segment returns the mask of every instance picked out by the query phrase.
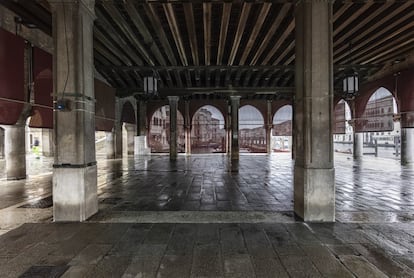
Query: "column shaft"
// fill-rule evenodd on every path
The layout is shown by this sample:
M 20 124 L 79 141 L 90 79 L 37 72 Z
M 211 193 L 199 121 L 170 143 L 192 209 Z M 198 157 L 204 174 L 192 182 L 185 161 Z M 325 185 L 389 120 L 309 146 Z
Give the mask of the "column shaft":
M 170 149 L 170 160 L 176 160 L 177 158 L 177 141 L 178 137 L 177 130 L 177 117 L 178 101 L 179 97 L 175 96 L 170 96 L 168 97 L 169 103 L 170 123 L 170 143 L 169 141 Z
M 127 131 L 127 154 L 130 155 L 134 155 L 134 139 L 136 135 L 136 125 L 134 124 L 125 124 L 125 128 Z
M 85 220 L 98 211 L 97 187 L 97 173 L 95 153 L 95 134 L 94 105 L 95 107 L 93 68 L 93 36 L 94 0 L 72 1 L 57 1 L 51 3 L 53 16 L 54 62 L 54 100 L 64 103 L 68 109 L 64 110 L 54 110 L 54 138 L 56 147 L 53 180 L 53 209 L 54 221 L 81 221 Z
M 401 128 L 401 164 L 403 165 L 410 164 L 414 163 L 414 128 Z
M 296 83 L 295 106 L 295 124 L 296 146 L 294 176 L 294 209 L 296 214 L 306 221 L 317 221 L 324 222 L 335 221 L 335 188 L 333 158 L 332 120 L 333 108 L 333 76 L 332 53 L 332 7 L 330 1 L 299 1 L 296 7 L 296 68 L 295 79 Z
M 239 114 L 240 100 L 240 96 L 230 96 L 231 108 L 231 159 L 234 160 L 238 160 L 239 158 Z
M 353 139 L 353 157 L 354 159 L 358 159 L 362 157 L 363 155 L 363 133 L 358 132 L 354 132 Z
M 50 157 L 52 157 L 54 154 L 53 135 L 53 130 L 51 129 L 43 128 L 42 131 L 42 152 L 43 156 Z
M 187 100 L 185 102 L 185 114 L 184 118 L 185 124 L 184 122 L 185 130 L 185 152 L 187 155 L 191 155 L 191 129 L 190 110 L 190 102 L 191 101 Z
M 26 178 L 26 162 L 25 139 L 25 126 L 23 125 L 5 126 L 5 149 L 6 171 L 6 176 L 8 180 L 13 180 L 22 179 Z

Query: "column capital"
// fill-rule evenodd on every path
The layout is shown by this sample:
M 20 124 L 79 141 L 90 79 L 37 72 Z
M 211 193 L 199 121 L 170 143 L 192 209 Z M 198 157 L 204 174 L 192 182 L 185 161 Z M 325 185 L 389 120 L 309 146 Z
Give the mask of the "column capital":
M 179 96 L 167 96 L 168 101 L 171 102 L 178 102 L 179 100 Z
M 229 96 L 229 99 L 232 101 L 239 101 L 241 98 L 241 96 Z

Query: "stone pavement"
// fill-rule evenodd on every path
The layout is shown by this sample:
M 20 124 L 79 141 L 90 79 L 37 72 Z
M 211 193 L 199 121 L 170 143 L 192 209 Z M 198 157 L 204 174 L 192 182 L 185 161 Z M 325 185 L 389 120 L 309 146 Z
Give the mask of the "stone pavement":
M 177 163 L 170 163 L 167 156 L 154 156 L 146 159 L 98 160 L 99 213 L 84 223 L 51 223 L 50 193 L 51 189 L 51 176 L 46 166 L 43 174 L 32 176 L 21 184 L 0 180 L 0 204 L 4 204 L 0 210 L 0 229 L 12 230 L 0 237 L 0 277 L 243 277 L 414 277 L 414 171 L 412 167 L 402 167 L 394 160 L 369 157 L 357 162 L 342 154 L 335 155 L 337 223 L 333 224 L 307 224 L 296 220 L 292 212 L 292 162 L 288 154 L 270 155 L 242 155 L 239 164 L 229 164 L 226 155 L 194 155 L 190 157 L 179 156 Z M 27 223 L 15 229 L 20 223 Z M 19 221 L 13 221 L 18 215 Z M 35 224 L 28 222 L 44 222 Z

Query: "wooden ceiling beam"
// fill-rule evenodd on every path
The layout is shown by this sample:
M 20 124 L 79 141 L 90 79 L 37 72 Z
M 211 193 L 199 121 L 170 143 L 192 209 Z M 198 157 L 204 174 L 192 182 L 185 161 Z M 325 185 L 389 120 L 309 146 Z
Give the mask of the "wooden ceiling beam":
M 341 23 L 338 27 L 333 30 L 333 36 L 337 35 L 338 33 L 351 24 L 354 20 L 359 18 L 365 11 L 371 7 L 374 3 L 375 2 L 371 1 L 364 4 L 364 5 L 355 12 L 350 15 L 350 16 L 346 18 L 346 20 Z
M 123 17 L 118 9 L 112 4 L 107 2 L 102 5 L 102 6 L 112 18 L 115 23 L 118 27 L 129 40 L 133 45 L 135 49 L 135 53 L 137 50 L 141 55 L 147 64 L 151 65 L 155 65 L 155 64 L 152 58 L 149 54 L 145 46 L 142 45 L 134 31 L 133 31 Z M 104 19 L 100 18 L 98 19 L 102 20 Z
M 98 28 L 95 28 L 94 31 L 95 40 L 94 44 L 94 48 L 96 48 L 96 46 L 100 44 L 100 48 L 104 47 L 106 50 L 107 48 L 106 52 L 111 54 L 111 56 L 115 57 L 116 55 L 116 58 L 124 63 L 124 65 L 132 66 L 133 65 L 132 60 L 122 53 L 119 47 L 114 45 Z M 102 50 L 101 53 L 103 53 Z
M 189 3 L 184 3 L 183 5 L 185 16 L 186 23 L 187 27 L 187 30 L 190 41 L 190 48 L 191 46 L 193 64 L 195 65 L 199 65 L 197 37 L 195 26 L 195 21 L 194 19 L 193 6 L 191 2 Z
M 251 65 L 256 65 L 258 61 L 262 54 L 268 46 L 269 42 L 271 39 L 275 34 L 280 25 L 283 20 L 287 16 L 290 9 L 291 9 L 291 3 L 287 3 L 282 6 L 282 7 L 277 16 L 270 29 L 262 41 L 250 64 Z
M 174 72 L 173 70 L 174 76 L 176 80 L 177 87 L 181 87 L 179 88 L 183 87 L 182 79 L 181 78 L 180 71 L 176 70 Z
M 334 13 L 333 18 L 333 22 L 334 22 L 340 18 L 348 9 L 349 8 L 352 6 L 352 3 L 343 3 L 343 5 Z
M 208 2 L 207 3 L 203 3 L 203 16 L 204 36 L 204 49 L 205 65 L 210 65 L 211 57 L 211 24 L 212 8 L 212 4 Z
M 171 65 L 178 65 L 177 61 L 170 43 L 167 38 L 167 36 L 164 30 L 161 22 L 158 16 L 157 12 L 156 12 L 151 4 L 144 4 L 143 7 L 146 14 L 152 26 L 155 31 L 158 38 L 162 46 Z
M 114 29 L 112 25 L 108 22 L 106 18 L 99 9 L 95 9 L 95 11 L 99 19 L 98 20 L 99 24 L 106 32 L 111 39 L 118 44 L 119 47 L 121 52 L 125 51 L 131 59 L 136 65 L 142 65 L 143 63 L 141 58 L 136 55 L 136 51 L 132 49 L 129 45 L 119 34 L 119 32 Z
M 232 4 L 230 3 L 223 3 L 222 15 L 220 29 L 220 34 L 218 47 L 217 60 L 216 64 L 218 65 L 222 64 L 222 57 L 223 55 L 226 42 L 227 35 L 229 22 L 231 11 Z
M 269 63 L 270 60 L 280 48 L 283 43 L 286 39 L 292 32 L 294 29 L 295 25 L 295 21 L 293 18 L 292 20 L 284 31 L 278 39 L 271 50 L 268 53 L 262 63 L 263 64 L 265 65 Z
M 118 59 L 120 58 L 116 56 L 112 53 L 105 47 L 100 43 L 99 42 L 95 42 L 94 45 L 94 49 L 104 58 L 114 65 L 122 65 L 122 62 Z
M 257 38 L 261 29 L 263 25 L 272 6 L 272 4 L 270 3 L 263 3 L 260 11 L 258 17 L 257 21 L 254 25 L 253 29 L 243 53 L 239 64 L 244 65 L 248 56 L 250 53 L 253 46 L 257 41 Z
M 199 87 L 201 86 L 201 80 L 200 71 L 201 70 L 198 69 L 194 70 L 194 74 L 195 78 L 196 86 Z
M 131 20 L 142 36 L 144 40 L 145 47 L 148 47 L 153 54 L 154 56 L 157 60 L 158 64 L 162 65 L 166 65 L 167 64 L 160 50 L 155 42 L 153 37 L 151 33 L 136 9 L 135 5 L 132 1 L 128 1 L 125 3 L 124 1 L 125 8 Z
M 257 87 L 259 83 L 259 82 L 264 76 L 264 70 L 262 69 L 257 72 L 256 73 L 256 74 L 252 82 L 252 87 Z
M 412 44 L 414 40 L 412 32 L 403 35 L 395 34 L 394 33 L 392 37 L 388 37 L 383 39 L 374 45 L 370 45 L 366 49 L 365 47 L 363 52 L 360 57 L 353 58 L 353 63 L 364 64 L 369 63 L 375 61 L 379 58 L 384 56 L 408 44 Z M 385 43 L 383 46 L 373 50 L 372 49 L 383 43 Z
M 286 59 L 287 54 L 293 49 L 294 49 L 295 45 L 295 40 L 292 40 L 288 46 L 284 48 L 284 51 L 279 55 L 278 55 L 277 59 L 272 63 L 276 65 L 277 65 L 284 59 L 289 60 L 289 58 Z
M 171 3 L 167 3 L 163 5 L 164 11 L 168 21 L 169 25 L 171 31 L 178 51 L 181 61 L 182 65 L 186 66 L 189 64 L 188 63 L 184 46 L 183 40 L 181 35 L 180 32 L 175 14 L 173 7 Z
M 403 45 L 399 45 L 398 48 L 397 48 L 392 51 L 390 51 L 383 56 L 386 56 L 376 60 L 381 63 L 391 62 L 391 64 L 395 63 L 395 60 L 400 59 L 398 58 L 404 57 L 406 60 L 409 55 L 408 53 L 412 52 L 414 48 L 414 38 L 412 38 L 407 41 L 407 43 Z M 410 65 L 413 66 L 414 62 Z
M 349 37 L 355 35 L 361 28 L 365 28 L 365 26 L 380 14 L 385 10 L 383 9 L 388 9 L 393 3 L 394 5 L 394 1 L 393 0 L 383 4 L 385 5 L 381 9 L 377 9 L 370 14 L 369 16 L 365 17 L 360 21 L 359 22 L 355 22 L 355 26 L 354 27 L 349 29 L 346 33 L 339 37 L 334 38 L 334 48 L 341 44 L 344 40 L 349 40 Z
M 246 87 L 247 87 L 250 81 L 253 71 L 254 70 L 251 69 L 247 70 L 243 79 L 243 85 L 241 86 Z
M 184 73 L 186 81 L 186 86 L 189 87 L 193 87 L 191 77 L 191 72 L 190 74 L 189 70 L 185 69 L 187 70 L 184 70 Z
M 389 13 L 380 21 L 376 22 L 371 26 L 363 31 L 353 38 L 351 38 L 352 42 L 361 42 L 357 44 L 353 44 L 352 48 L 353 52 L 371 42 L 375 39 L 381 36 L 386 32 L 393 28 L 413 15 L 412 12 L 406 14 L 393 21 L 391 19 L 414 4 L 411 2 L 405 2 L 400 6 L 396 9 Z M 342 46 L 336 49 L 334 48 L 334 63 L 349 55 L 348 51 L 349 45 L 343 44 Z M 379 29 L 379 31 L 370 35 L 368 35 L 377 29 Z
M 244 33 L 245 28 L 248 17 L 251 7 L 252 3 L 243 2 L 242 7 L 242 9 L 238 24 L 236 33 L 232 46 L 229 58 L 228 65 L 233 65 L 242 37 Z

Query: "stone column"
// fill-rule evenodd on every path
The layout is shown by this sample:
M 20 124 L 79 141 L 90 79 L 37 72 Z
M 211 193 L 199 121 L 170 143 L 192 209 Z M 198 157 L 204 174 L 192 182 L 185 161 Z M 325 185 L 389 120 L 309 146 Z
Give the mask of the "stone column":
M 231 112 L 231 159 L 234 160 L 238 160 L 239 158 L 239 114 L 240 100 L 240 96 L 230 96 Z
M 95 115 L 93 48 L 93 22 L 95 18 L 94 9 L 94 0 L 70 1 L 56 0 L 51 2 L 53 18 L 54 60 L 54 101 L 64 103 L 67 108 L 63 110 L 54 110 L 54 138 L 56 147 L 53 176 L 53 211 L 54 221 L 84 221 L 98 211 L 97 184 L 97 171 L 95 151 Z
M 127 131 L 127 154 L 130 155 L 134 155 L 134 140 L 136 133 L 136 125 L 134 124 L 125 124 L 125 128 Z
M 5 151 L 4 150 L 5 136 L 4 129 L 0 127 L 0 159 L 4 159 L 4 155 Z
M 54 152 L 53 135 L 53 130 L 51 129 L 43 128 L 42 131 L 42 152 L 43 156 L 50 157 L 54 156 Z
M 168 96 L 169 103 L 170 127 L 170 143 L 169 141 L 170 149 L 170 160 L 174 161 L 175 160 L 177 159 L 177 141 L 178 137 L 177 130 L 177 113 L 179 96 Z
M 272 152 L 272 146 L 271 148 L 272 142 L 272 129 L 273 125 L 272 108 L 272 102 L 271 100 L 267 100 L 267 122 L 265 126 L 266 130 L 266 150 L 267 154 L 271 154 Z
M 152 152 L 148 146 L 147 139 L 147 102 L 144 100 L 140 100 L 138 101 L 137 110 L 137 136 L 135 136 L 134 141 L 134 154 L 137 155 L 148 155 Z
M 226 136 L 226 152 L 229 157 L 231 154 L 231 109 L 230 102 L 228 102 L 227 107 L 227 112 L 225 116 L 226 118 L 225 128 Z
M 6 179 L 10 180 L 26 179 L 26 161 L 25 138 L 25 125 L 19 125 L 15 124 L 17 125 L 4 126 L 5 130 L 5 143 L 4 141 L 5 149 L 6 171 Z
M 363 155 L 363 133 L 358 132 L 354 132 L 353 137 L 353 158 L 356 159 L 360 159 Z
M 296 28 L 296 66 L 295 79 L 296 83 L 295 106 L 295 133 L 297 142 L 294 172 L 294 212 L 305 221 L 330 222 L 335 221 L 335 185 L 333 161 L 333 139 L 332 135 L 333 93 L 332 33 L 332 1 L 322 0 L 320 1 L 301 1 L 297 3 L 295 16 Z
M 113 132 L 111 130 L 110 132 L 106 132 L 106 138 L 105 142 L 106 156 L 107 159 L 113 159 L 116 157 L 115 152 L 115 145 L 114 138 L 115 136 Z
M 414 113 L 406 112 L 401 112 L 401 118 L 400 122 L 401 126 L 401 164 L 404 165 L 410 164 L 414 163 Z
M 190 100 L 185 100 L 185 113 L 184 117 L 185 135 L 185 151 L 186 155 L 191 155 L 191 128 L 190 111 Z

